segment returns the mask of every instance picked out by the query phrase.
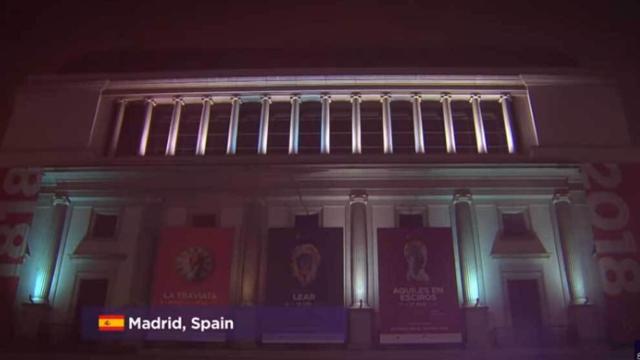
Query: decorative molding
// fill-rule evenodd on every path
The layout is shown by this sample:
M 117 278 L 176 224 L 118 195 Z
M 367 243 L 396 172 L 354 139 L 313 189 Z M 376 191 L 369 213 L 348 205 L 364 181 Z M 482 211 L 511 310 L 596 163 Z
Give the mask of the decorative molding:
M 326 94 L 321 94 L 320 98 L 322 102 L 329 102 L 330 104 L 331 100 L 331 96 L 332 95 L 324 93 Z
M 71 202 L 70 198 L 65 194 L 55 194 L 52 198 L 52 205 L 55 206 L 70 206 Z
M 357 203 L 362 203 L 366 204 L 368 201 L 368 195 L 366 191 L 364 190 L 352 190 L 350 194 L 349 195 L 350 204 Z
M 505 102 L 510 102 L 512 98 L 510 94 L 508 93 L 504 93 L 500 95 L 498 101 L 501 103 L 507 101 Z
M 481 99 L 481 95 L 476 93 L 474 93 L 469 96 L 469 102 L 473 102 L 475 100 L 480 101 Z
M 296 102 L 300 102 L 301 100 L 301 96 L 299 94 L 295 94 L 290 96 L 290 102 L 292 103 Z
M 461 189 L 463 190 L 456 190 L 456 191 L 453 196 L 453 201 L 454 203 L 461 202 L 472 202 L 472 195 L 471 191 L 466 189 Z
M 270 104 L 272 103 L 272 101 L 271 96 L 267 95 L 263 95 L 262 97 L 261 95 L 261 101 L 262 103 L 267 102 Z
M 441 93 L 440 97 L 440 101 L 442 102 L 447 101 L 451 101 L 452 97 L 453 96 L 449 93 Z
M 118 261 L 118 262 L 126 260 L 128 254 L 122 253 L 82 253 L 78 254 L 78 253 L 68 255 L 71 260 L 83 260 L 106 261 Z
M 552 201 L 554 204 L 560 202 L 565 202 L 570 203 L 571 201 L 569 191 L 568 189 L 564 189 L 562 190 L 558 190 L 553 194 Z

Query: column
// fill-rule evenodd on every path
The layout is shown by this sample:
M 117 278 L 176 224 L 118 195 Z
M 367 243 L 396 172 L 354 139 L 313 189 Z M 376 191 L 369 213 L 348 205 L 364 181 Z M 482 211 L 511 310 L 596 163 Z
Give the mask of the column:
M 330 154 L 330 107 L 331 97 L 328 95 L 321 95 L 321 106 L 322 104 L 321 113 L 321 154 Z
M 184 102 L 182 98 L 178 97 L 173 99 L 174 105 L 171 120 L 168 137 L 166 148 L 165 155 L 171 156 L 175 155 L 175 151 L 177 142 L 178 135 L 181 116 L 182 106 L 184 106 Z
M 482 305 L 479 282 L 481 278 L 479 271 L 475 249 L 475 238 L 473 226 L 473 219 L 472 198 L 468 189 L 457 192 L 454 196 L 455 230 L 457 236 L 459 260 L 461 268 L 463 295 L 464 302 L 463 307 L 466 331 L 465 346 L 468 349 L 486 349 L 491 347 L 490 331 L 489 324 L 488 307 Z
M 411 97 L 412 102 L 413 116 L 413 125 L 415 149 L 415 153 L 421 154 L 425 153 L 425 146 L 423 128 L 422 122 L 421 105 L 421 94 L 413 94 Z
M 117 148 L 123 123 L 124 119 L 125 111 L 127 103 L 126 99 L 119 99 L 118 102 L 118 108 L 115 126 L 113 132 L 109 149 L 109 156 L 116 156 Z
M 208 132 L 210 116 L 211 107 L 213 103 L 213 99 L 210 97 L 203 97 L 202 100 L 203 105 L 200 120 L 196 149 L 196 155 L 204 155 L 206 151 Z
M 258 146 L 257 150 L 258 154 L 266 154 L 267 152 L 268 137 L 269 119 L 269 114 L 271 99 L 269 96 L 263 96 L 261 100 L 262 107 L 261 108 L 259 133 Z
M 602 334 L 600 330 L 602 327 L 596 307 L 590 302 L 586 294 L 585 284 L 582 271 L 582 261 L 579 241 L 573 234 L 576 228 L 573 218 L 571 199 L 567 191 L 559 191 L 553 195 L 552 203 L 556 219 L 559 239 L 570 298 L 567 311 L 568 312 L 570 341 L 576 341 L 580 343 L 596 343 L 602 341 Z
M 49 297 L 58 259 L 60 247 L 63 240 L 67 210 L 69 206 L 69 199 L 65 196 L 55 195 L 52 200 L 52 212 L 51 221 L 49 226 L 51 237 L 39 242 L 37 248 L 32 250 L 37 251 L 38 265 L 36 279 L 32 294 L 30 294 L 30 300 L 35 303 L 49 304 Z
M 351 267 L 352 279 L 351 283 L 352 287 L 351 292 L 352 296 L 351 303 L 351 307 L 356 308 L 368 308 L 368 260 L 367 221 L 367 206 L 368 194 L 363 190 L 353 190 L 350 195 L 350 219 L 351 241 Z
M 471 194 L 467 191 L 458 191 L 454 197 L 454 204 L 456 229 L 463 286 L 463 291 L 464 307 L 475 306 L 479 299 L 479 291 L 477 271 L 477 266 L 474 241 L 472 201 Z
M 294 95 L 290 97 L 291 105 L 290 129 L 289 134 L 289 154 L 297 154 L 299 146 L 299 127 L 300 105 L 301 99 L 299 95 Z
M 512 126 L 511 105 L 510 107 L 511 99 L 510 94 L 502 94 L 499 99 L 501 105 L 504 124 L 506 140 L 507 141 L 508 151 L 511 154 L 515 153 L 515 139 Z
M 384 153 L 389 154 L 393 153 L 392 125 L 391 122 L 390 97 L 391 98 L 389 94 L 385 94 L 381 96 L 382 110 L 383 132 Z
M 151 124 L 153 108 L 156 104 L 154 100 L 149 98 L 145 100 L 146 104 L 145 115 L 143 127 L 140 140 L 139 146 L 138 155 L 143 156 L 146 154 L 146 151 L 148 140 Z
M 367 202 L 368 196 L 365 190 L 355 190 L 350 193 L 350 224 L 351 246 L 351 304 L 348 312 L 349 316 L 349 324 L 348 347 L 351 349 L 366 349 L 372 346 L 373 323 L 374 323 L 373 309 L 369 306 L 368 297 L 368 264 L 367 213 Z
M 441 96 L 441 101 L 442 105 L 445 135 L 446 143 L 447 153 L 456 153 L 456 145 L 455 141 L 453 120 L 452 116 L 451 101 L 451 95 L 444 92 Z
M 258 295 L 258 288 L 260 272 L 260 258 L 261 240 L 266 235 L 264 229 L 266 228 L 267 208 L 264 202 L 258 198 L 249 198 L 243 207 L 244 209 L 243 213 L 241 239 L 241 249 L 240 253 L 242 254 L 240 300 L 241 305 L 246 306 L 254 306 L 259 302 Z
M 553 202 L 562 254 L 568 285 L 571 304 L 584 304 L 586 299 L 584 291 L 584 283 L 580 269 L 580 262 L 578 257 L 579 251 L 575 248 L 574 244 L 573 232 L 575 228 L 573 224 L 572 208 L 569 196 L 567 192 L 559 192 L 554 194 L 552 202 Z
M 232 103 L 230 118 L 228 133 L 227 148 L 226 154 L 235 154 L 236 152 L 237 139 L 239 116 L 239 112 L 241 103 L 241 99 L 237 96 L 231 97 L 231 105 Z
M 361 125 L 361 115 L 360 106 L 362 98 L 359 94 L 353 94 L 350 99 L 352 104 L 352 154 L 362 154 Z
M 472 94 L 469 100 L 472 106 L 473 119 L 477 148 L 477 152 L 481 154 L 487 153 L 486 137 L 484 129 L 482 116 L 480 102 L 480 95 L 476 94 Z

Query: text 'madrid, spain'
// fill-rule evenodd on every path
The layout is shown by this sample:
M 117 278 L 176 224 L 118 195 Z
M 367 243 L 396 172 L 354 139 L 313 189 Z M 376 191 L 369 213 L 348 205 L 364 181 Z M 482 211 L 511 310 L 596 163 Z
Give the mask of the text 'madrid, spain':
M 107 331 L 143 330 L 154 331 L 175 331 L 186 332 L 188 329 L 201 332 L 223 330 L 234 330 L 234 323 L 233 319 L 228 319 L 222 316 L 218 318 L 203 318 L 196 316 L 191 317 L 175 316 L 176 317 L 168 316 L 165 317 L 157 316 L 149 318 L 138 316 L 127 316 L 119 314 L 99 315 L 98 320 L 98 330 L 102 332 Z

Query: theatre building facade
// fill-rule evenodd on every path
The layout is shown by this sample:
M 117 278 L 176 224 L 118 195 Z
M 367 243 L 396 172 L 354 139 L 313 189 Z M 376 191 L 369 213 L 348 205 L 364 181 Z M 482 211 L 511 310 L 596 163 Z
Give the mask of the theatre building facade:
M 625 117 L 615 85 L 596 77 L 547 75 L 224 76 L 207 74 L 200 77 L 160 75 L 32 78 L 20 89 L 1 146 L 0 237 L 0 287 L 4 339 L 36 339 L 53 343 L 78 340 L 83 308 L 94 305 L 115 308 L 159 305 L 230 306 L 241 309 L 302 307 L 329 309 L 332 324 L 310 321 L 305 332 L 284 320 L 275 328 L 254 328 L 243 343 L 335 343 L 353 347 L 382 347 L 395 344 L 455 344 L 468 348 L 570 345 L 584 343 L 626 343 L 640 336 L 640 264 L 638 248 L 639 151 L 631 146 Z M 237 340 L 222 337 L 210 341 L 233 343 Z

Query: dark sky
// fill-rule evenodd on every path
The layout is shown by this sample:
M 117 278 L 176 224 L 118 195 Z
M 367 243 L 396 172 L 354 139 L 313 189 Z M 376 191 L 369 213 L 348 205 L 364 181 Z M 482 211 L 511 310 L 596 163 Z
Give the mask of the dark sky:
M 243 69 L 322 68 L 324 72 L 339 72 L 351 67 L 373 72 L 375 68 L 406 68 L 417 69 L 454 67 L 463 68 L 496 67 L 505 69 L 534 68 L 550 69 L 559 67 L 585 70 L 614 77 L 620 83 L 628 117 L 638 120 L 640 113 L 635 104 L 639 91 L 638 71 L 639 55 L 640 1 L 581 2 L 557 0 L 553 2 L 512 0 L 507 2 L 464 1 L 280 1 L 276 2 L 224 1 L 96 1 L 32 2 L 23 0 L 2 2 L 3 77 L 0 110 L 0 120 L 9 116 L 13 90 L 28 74 Z M 640 143 L 640 121 L 631 121 L 636 143 Z

